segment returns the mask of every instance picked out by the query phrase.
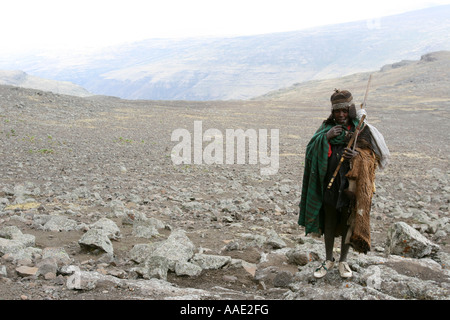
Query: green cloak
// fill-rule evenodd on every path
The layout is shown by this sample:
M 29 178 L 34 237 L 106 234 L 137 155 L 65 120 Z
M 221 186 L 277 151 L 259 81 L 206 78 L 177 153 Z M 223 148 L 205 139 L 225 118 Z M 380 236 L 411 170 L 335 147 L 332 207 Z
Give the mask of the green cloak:
M 335 124 L 326 124 L 325 121 L 315 133 L 308 144 L 306 149 L 305 160 L 305 166 L 302 187 L 301 200 L 299 205 L 300 209 L 298 224 L 305 227 L 306 234 L 312 233 L 323 234 L 323 222 L 320 212 L 322 208 L 323 196 L 325 189 L 325 176 L 327 171 L 328 161 L 328 154 L 329 146 L 326 134 Z M 344 129 L 340 135 L 330 140 L 331 144 L 345 144 L 345 135 L 348 130 L 344 126 Z M 358 120 L 353 118 L 353 123 L 355 127 L 358 125 Z

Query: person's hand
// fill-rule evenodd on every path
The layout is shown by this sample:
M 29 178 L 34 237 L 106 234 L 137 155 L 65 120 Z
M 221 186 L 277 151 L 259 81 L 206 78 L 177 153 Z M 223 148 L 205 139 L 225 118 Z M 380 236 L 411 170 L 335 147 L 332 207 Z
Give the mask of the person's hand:
M 340 135 L 343 130 L 343 127 L 339 125 L 333 127 L 326 133 L 327 140 L 330 140 Z
M 349 160 L 356 156 L 358 153 L 358 151 L 350 149 L 351 148 L 345 148 L 343 155 L 345 159 Z

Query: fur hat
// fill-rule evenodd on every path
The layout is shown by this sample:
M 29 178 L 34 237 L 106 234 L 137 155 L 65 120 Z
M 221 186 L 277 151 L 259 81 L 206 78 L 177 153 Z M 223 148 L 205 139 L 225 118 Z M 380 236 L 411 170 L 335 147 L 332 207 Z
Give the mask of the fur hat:
M 332 111 L 344 108 L 348 108 L 349 112 L 349 117 L 352 118 L 356 118 L 356 110 L 352 95 L 349 91 L 345 90 L 340 91 L 342 90 L 335 89 L 334 93 L 332 94 L 330 99 L 332 106 Z

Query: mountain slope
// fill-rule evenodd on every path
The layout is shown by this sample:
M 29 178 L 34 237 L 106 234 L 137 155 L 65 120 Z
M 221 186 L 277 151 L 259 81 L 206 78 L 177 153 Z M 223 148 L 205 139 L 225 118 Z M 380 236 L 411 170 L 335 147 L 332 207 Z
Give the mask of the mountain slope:
M 63 94 L 75 96 L 84 97 L 93 95 L 80 86 L 66 81 L 58 81 L 40 78 L 35 76 L 32 76 L 22 71 L 15 70 L 11 71 L 4 70 L 0 70 L 0 85 L 8 85 L 20 87 L 25 88 L 36 89 L 44 91 L 48 91 L 59 94 Z
M 373 70 L 382 65 L 406 59 L 416 59 L 429 52 L 441 50 L 450 50 L 450 4 L 383 18 L 376 21 L 362 21 L 291 32 L 231 38 L 206 38 L 177 40 L 155 39 L 109 48 L 83 55 L 68 53 L 50 57 L 42 54 L 9 60 L 0 56 L 0 68 L 19 69 L 41 77 L 74 82 L 94 93 L 136 99 L 207 100 L 247 99 L 303 81 L 339 77 L 358 72 Z
M 402 61 L 384 66 L 378 71 L 352 74 L 341 78 L 310 81 L 293 85 L 289 87 L 271 92 L 265 95 L 255 98 L 255 100 L 263 100 L 293 102 L 315 106 L 330 106 L 329 98 L 335 88 L 351 90 L 357 103 L 362 103 L 369 76 L 372 73 L 372 80 L 367 101 L 368 105 L 376 105 L 391 106 L 397 110 L 401 110 L 412 105 L 435 109 L 445 109 L 447 114 L 450 109 L 450 93 L 448 89 L 450 85 L 450 51 L 440 51 L 423 55 L 419 61 Z

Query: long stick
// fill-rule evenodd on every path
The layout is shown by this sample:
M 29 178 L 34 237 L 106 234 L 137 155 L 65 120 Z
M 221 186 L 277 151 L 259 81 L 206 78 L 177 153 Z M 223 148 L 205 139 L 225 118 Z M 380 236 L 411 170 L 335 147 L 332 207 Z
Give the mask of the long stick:
M 362 103 L 361 104 L 361 108 L 362 110 L 365 106 L 369 90 L 370 82 L 371 84 L 372 75 L 372 73 L 369 77 L 366 89 L 365 95 Z
M 366 90 L 363 101 L 360 106 L 361 110 L 362 109 L 365 107 L 368 94 L 371 81 L 372 77 L 372 73 L 369 77 L 367 85 Z M 357 134 L 353 145 L 352 151 L 353 150 L 354 151 L 356 147 L 358 136 Z
M 364 113 L 358 124 L 347 146 L 347 148 L 350 148 L 357 137 L 364 121 L 366 116 Z M 341 165 L 345 159 L 343 155 L 342 155 L 337 167 L 326 189 L 330 189 L 338 173 L 341 166 Z M 364 98 L 363 103 L 361 103 L 361 109 L 365 106 L 370 84 L 371 83 L 372 75 L 370 75 L 368 81 Z M 356 142 L 355 145 L 356 147 Z

